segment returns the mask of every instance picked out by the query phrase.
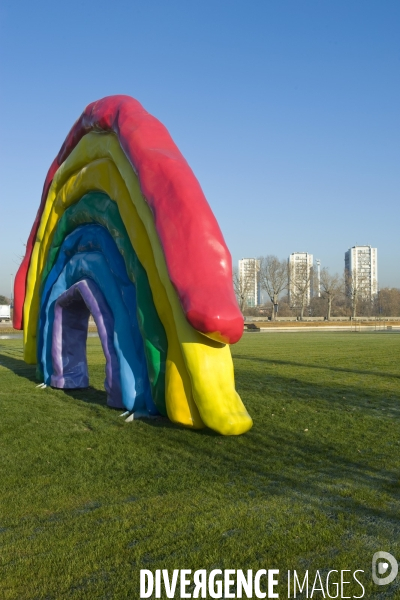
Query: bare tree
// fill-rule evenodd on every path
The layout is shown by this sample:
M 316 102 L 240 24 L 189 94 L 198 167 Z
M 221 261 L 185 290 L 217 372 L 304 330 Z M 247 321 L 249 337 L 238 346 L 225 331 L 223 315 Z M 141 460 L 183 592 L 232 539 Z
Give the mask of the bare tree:
M 378 314 L 386 316 L 400 316 L 400 290 L 396 288 L 382 288 L 379 292 L 379 294 L 376 300 Z
M 326 303 L 323 297 L 321 296 L 319 297 L 314 295 L 311 299 L 310 302 L 308 309 L 309 307 L 309 312 L 310 316 L 317 317 L 326 317 Z
M 233 271 L 233 281 L 235 294 L 238 302 L 239 308 L 243 314 L 247 307 L 248 299 L 252 292 L 254 288 L 254 274 L 250 273 L 246 273 L 241 277 L 237 267 Z
M 288 267 L 289 271 L 289 285 L 290 303 L 291 307 L 299 310 L 300 314 L 300 320 L 303 320 L 305 308 L 309 305 L 312 294 L 314 279 L 314 271 L 312 267 L 310 268 L 307 262 L 302 261 Z
M 346 271 L 345 274 L 345 284 L 346 294 L 350 302 L 352 318 L 355 318 L 357 314 L 357 307 L 362 300 L 371 302 L 370 293 L 368 286 L 368 278 L 361 273 L 357 273 L 354 269 L 352 272 Z
M 279 297 L 284 290 L 287 289 L 288 283 L 288 264 L 286 260 L 280 260 L 274 255 L 267 255 L 269 256 L 259 258 L 260 262 L 260 288 L 266 291 L 273 305 L 271 319 L 275 320 L 278 311 Z
M 343 293 L 344 285 L 343 277 L 338 274 L 331 275 L 327 268 L 323 268 L 320 275 L 320 292 L 322 298 L 327 300 L 327 309 L 326 318 L 329 322 L 331 316 L 331 312 L 333 300 L 341 294 Z

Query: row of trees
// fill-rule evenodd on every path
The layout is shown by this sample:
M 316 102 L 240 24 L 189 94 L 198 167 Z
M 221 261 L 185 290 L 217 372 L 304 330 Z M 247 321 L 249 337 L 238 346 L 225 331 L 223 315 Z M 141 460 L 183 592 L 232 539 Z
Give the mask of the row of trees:
M 329 320 L 333 316 L 367 316 L 371 315 L 394 316 L 400 316 L 400 290 L 387 288 L 382 289 L 379 293 L 371 298 L 368 278 L 359 273 L 347 273 L 343 276 L 336 273 L 332 275 L 327 268 L 321 270 L 319 280 L 316 271 L 303 262 L 292 266 L 287 260 L 280 260 L 274 255 L 259 258 L 259 269 L 257 273 L 258 282 L 262 291 L 268 295 L 269 301 L 261 308 L 269 312 L 273 321 L 277 316 L 279 310 L 279 316 L 296 316 L 303 320 L 305 314 L 311 316 L 322 316 Z M 245 314 L 254 314 L 259 312 L 259 308 L 248 308 L 247 302 L 254 289 L 255 284 L 254 273 L 249 273 L 240 277 L 237 268 L 234 272 L 234 287 L 240 309 Z

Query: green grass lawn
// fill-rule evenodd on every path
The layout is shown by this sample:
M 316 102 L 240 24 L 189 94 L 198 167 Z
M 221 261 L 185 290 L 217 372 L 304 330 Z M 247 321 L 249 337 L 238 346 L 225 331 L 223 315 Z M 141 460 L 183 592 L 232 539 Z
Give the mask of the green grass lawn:
M 400 598 L 399 583 L 379 588 L 371 583 L 371 556 L 381 549 L 392 553 L 400 561 L 400 422 L 400 334 L 306 333 L 246 334 L 233 350 L 237 388 L 255 423 L 252 431 L 240 437 L 220 437 L 208 431 L 194 432 L 177 427 L 162 419 L 125 424 L 117 411 L 105 407 L 103 354 L 97 337 L 88 339 L 91 388 L 68 393 L 50 389 L 36 390 L 35 368 L 22 362 L 22 340 L 0 340 L 0 600 L 77 599 L 138 599 L 139 569 L 280 569 L 279 598 L 286 598 L 285 575 L 287 569 L 326 573 L 330 569 L 364 569 L 365 598 Z M 319 591 L 312 597 L 323 598 Z M 360 595 L 359 585 L 353 594 Z

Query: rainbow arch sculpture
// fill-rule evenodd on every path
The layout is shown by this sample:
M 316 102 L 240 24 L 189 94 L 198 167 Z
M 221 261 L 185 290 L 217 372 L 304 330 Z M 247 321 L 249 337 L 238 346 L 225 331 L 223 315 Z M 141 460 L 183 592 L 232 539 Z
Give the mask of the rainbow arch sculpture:
M 232 284 L 231 258 L 220 230 L 196 178 L 163 125 L 143 109 L 139 102 L 127 96 L 111 96 L 90 104 L 73 126 L 46 177 L 40 206 L 28 240 L 26 253 L 15 279 L 14 327 L 24 331 L 24 360 L 37 366 L 38 375 L 46 385 L 61 388 L 86 387 L 88 382 L 85 346 L 90 313 L 94 316 L 106 359 L 106 388 L 109 405 L 126 409 L 138 415 L 162 414 L 174 422 L 193 428 L 208 427 L 224 435 L 241 434 L 251 428 L 252 421 L 235 389 L 233 367 L 229 345 L 239 340 L 243 331 L 243 318 L 237 305 Z

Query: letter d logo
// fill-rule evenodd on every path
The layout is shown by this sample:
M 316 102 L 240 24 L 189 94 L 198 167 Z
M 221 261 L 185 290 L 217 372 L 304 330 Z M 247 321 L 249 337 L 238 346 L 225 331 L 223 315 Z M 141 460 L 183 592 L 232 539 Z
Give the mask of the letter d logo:
M 395 558 L 389 553 L 382 551 L 378 551 L 380 552 L 375 553 L 372 560 L 372 579 L 376 585 L 386 585 L 392 582 L 396 577 L 398 573 L 398 564 Z M 391 572 L 385 577 L 379 577 L 387 572 L 390 563 L 391 568 Z M 383 558 L 385 562 L 381 562 Z

